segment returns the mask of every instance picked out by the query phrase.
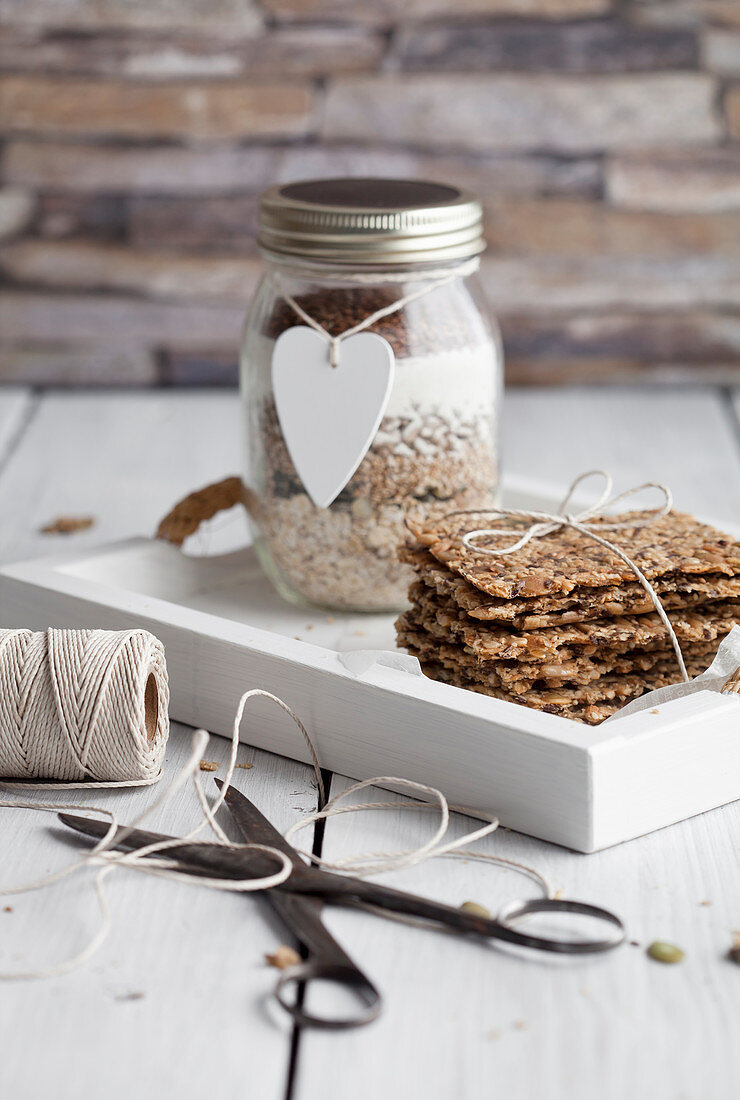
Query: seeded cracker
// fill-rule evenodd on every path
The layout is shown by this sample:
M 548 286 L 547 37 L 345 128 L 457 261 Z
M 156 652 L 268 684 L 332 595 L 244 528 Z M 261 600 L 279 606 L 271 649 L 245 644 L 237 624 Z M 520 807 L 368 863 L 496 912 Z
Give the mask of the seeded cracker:
M 528 701 L 523 704 L 539 710 L 593 725 L 598 724 L 617 712 L 624 703 L 604 703 L 584 705 L 561 706 L 550 704 L 539 706 Z M 522 704 L 521 698 L 503 691 L 469 681 L 459 675 L 431 662 L 426 663 L 422 662 L 422 667 L 426 675 L 433 679 L 505 701 Z
M 440 668 L 458 684 L 472 689 L 488 688 L 499 697 L 505 697 L 512 701 L 539 709 L 548 709 L 553 706 L 568 707 L 615 702 L 622 704 L 642 694 L 648 686 L 651 690 L 675 682 L 675 672 L 667 658 L 648 673 L 638 676 L 611 674 L 592 684 L 558 688 L 541 687 L 519 690 L 497 685 L 485 676 L 476 676 L 474 672 L 456 668 L 450 663 L 433 661 L 410 645 L 409 651 L 420 660 L 423 668 L 430 664 Z M 688 664 L 700 671 L 706 666 L 701 660 L 689 660 Z
M 418 658 L 426 675 L 452 685 L 596 725 L 647 690 L 677 682 L 679 670 L 667 630 L 633 573 L 613 552 L 574 530 L 562 528 L 498 559 L 462 547 L 462 535 L 471 528 L 497 525 L 491 513 L 408 523 L 419 544 L 405 547 L 399 556 L 414 569 L 417 579 L 408 592 L 413 606 L 397 621 L 398 643 Z M 740 619 L 740 546 L 729 537 L 685 515 L 673 514 L 643 526 L 603 531 L 631 557 L 652 582 L 680 642 L 689 675 L 696 676 L 710 664 L 720 640 Z M 507 547 L 526 526 L 505 517 L 500 522 L 512 534 L 485 537 L 485 546 Z M 625 522 L 636 515 L 613 518 Z
M 529 632 L 513 632 L 504 628 L 471 622 L 455 604 L 418 592 L 416 586 L 412 586 L 411 595 L 422 613 L 425 626 L 440 636 L 452 636 L 462 641 L 482 660 L 562 660 L 579 653 L 589 655 L 602 650 L 625 652 L 636 648 L 665 647 L 670 645 L 663 623 L 655 612 L 648 615 L 617 617 Z M 726 635 L 740 618 L 740 601 L 720 601 L 700 608 L 668 612 L 668 616 L 680 642 L 709 642 Z
M 496 598 L 484 593 L 462 577 L 440 564 L 426 548 L 404 546 L 399 555 L 402 561 L 413 566 L 420 581 L 438 595 L 450 597 L 461 609 L 474 619 L 499 623 L 521 630 L 537 630 L 548 627 L 588 621 L 608 616 L 646 614 L 654 611 L 654 604 L 637 581 L 614 585 L 573 590 L 570 594 L 511 599 Z M 740 576 L 729 577 L 707 574 L 688 578 L 678 574 L 655 579 L 653 586 L 667 610 L 698 606 L 721 599 L 740 599 Z
M 609 673 L 642 675 L 658 668 L 671 674 L 675 680 L 676 658 L 672 648 L 664 647 L 654 651 L 636 650 L 623 654 L 608 651 L 592 656 L 579 656 L 562 662 L 482 661 L 469 648 L 443 636 L 436 637 L 425 629 L 412 610 L 401 616 L 397 622 L 398 642 L 406 648 L 410 645 L 430 659 L 510 691 L 525 692 L 536 686 L 544 686 L 561 688 L 565 685 L 582 685 L 597 681 Z M 716 650 L 716 643 L 697 643 L 683 646 L 685 658 L 703 663 L 700 672 L 709 664 Z
M 428 547 L 435 558 L 483 592 L 505 599 L 571 592 L 578 587 L 598 587 L 634 581 L 634 572 L 611 551 L 576 530 L 563 526 L 546 537 L 534 539 L 515 553 L 501 558 L 488 556 L 462 546 L 462 536 L 477 525 L 493 525 L 496 517 L 489 512 L 421 521 L 411 516 L 406 523 L 419 542 Z M 631 512 L 605 518 L 597 517 L 589 521 L 597 534 L 603 523 L 605 538 L 615 540 L 649 580 L 668 575 L 691 575 L 716 574 L 733 577 L 740 575 L 740 545 L 725 534 L 683 513 L 674 513 L 640 526 L 610 530 L 608 524 L 650 517 L 650 513 Z M 530 524 L 504 516 L 500 525 L 513 533 L 500 536 L 486 536 L 479 541 L 484 548 L 501 549 L 510 545 Z

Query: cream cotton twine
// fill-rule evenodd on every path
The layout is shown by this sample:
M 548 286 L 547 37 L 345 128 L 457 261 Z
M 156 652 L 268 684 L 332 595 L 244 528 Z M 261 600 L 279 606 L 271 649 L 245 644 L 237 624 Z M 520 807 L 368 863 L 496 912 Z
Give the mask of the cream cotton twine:
M 150 785 L 159 779 L 169 730 L 168 712 L 169 694 L 164 647 L 152 634 L 143 630 L 120 631 L 52 629 L 42 632 L 2 629 L 0 635 L 0 784 L 18 780 L 23 787 L 83 788 Z

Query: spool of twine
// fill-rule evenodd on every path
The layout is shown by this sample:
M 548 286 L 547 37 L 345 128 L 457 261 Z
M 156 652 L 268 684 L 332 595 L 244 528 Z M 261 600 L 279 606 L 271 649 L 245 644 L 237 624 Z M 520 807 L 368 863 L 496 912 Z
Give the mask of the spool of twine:
M 164 647 L 156 637 L 144 630 L 111 631 L 50 629 L 42 632 L 0 629 L 0 780 L 22 781 L 26 785 L 85 787 L 143 785 L 155 782 L 160 776 L 169 729 L 169 692 Z

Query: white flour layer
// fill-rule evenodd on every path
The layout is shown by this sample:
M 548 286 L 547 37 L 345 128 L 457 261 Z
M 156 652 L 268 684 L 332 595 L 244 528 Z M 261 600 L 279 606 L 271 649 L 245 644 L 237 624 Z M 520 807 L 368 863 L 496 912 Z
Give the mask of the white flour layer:
M 397 359 L 392 392 L 385 416 L 407 416 L 411 413 L 420 416 L 431 414 L 467 421 L 490 415 L 497 396 L 497 378 L 499 370 L 496 346 L 492 342 L 472 347 L 440 352 L 422 356 Z
M 396 358 L 394 382 L 385 417 L 423 417 L 428 414 L 466 422 L 490 415 L 497 399 L 501 365 L 498 361 L 498 350 L 492 340 L 486 343 L 414 357 Z M 258 333 L 251 333 L 249 343 L 251 365 L 249 385 L 254 386 L 255 374 L 269 384 L 271 359 L 275 341 Z

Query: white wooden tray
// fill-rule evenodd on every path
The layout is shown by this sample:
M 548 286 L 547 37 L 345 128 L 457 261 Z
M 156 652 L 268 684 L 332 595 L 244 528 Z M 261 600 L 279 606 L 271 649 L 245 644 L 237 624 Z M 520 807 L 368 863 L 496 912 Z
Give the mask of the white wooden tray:
M 740 798 L 740 697 L 703 692 L 597 729 L 432 681 L 422 675 L 416 659 L 394 650 L 393 616 L 356 616 L 305 612 L 282 602 L 266 581 L 250 549 L 209 558 L 189 557 L 165 543 L 139 538 L 90 551 L 6 566 L 0 570 L 0 625 L 6 627 L 147 628 L 166 644 L 173 719 L 229 735 L 237 702 L 244 689 L 260 686 L 284 698 L 306 721 L 324 767 L 358 779 L 379 775 L 408 777 L 441 788 L 452 802 L 497 816 L 505 826 L 589 853 Z M 287 715 L 263 699 L 245 717 L 240 735 L 245 742 L 290 757 L 308 760 L 302 740 Z M 511 507 L 552 507 L 556 500 L 541 487 L 519 481 L 509 484 L 504 498 Z

